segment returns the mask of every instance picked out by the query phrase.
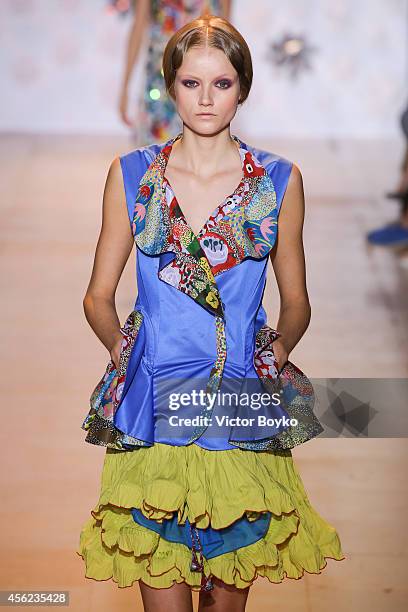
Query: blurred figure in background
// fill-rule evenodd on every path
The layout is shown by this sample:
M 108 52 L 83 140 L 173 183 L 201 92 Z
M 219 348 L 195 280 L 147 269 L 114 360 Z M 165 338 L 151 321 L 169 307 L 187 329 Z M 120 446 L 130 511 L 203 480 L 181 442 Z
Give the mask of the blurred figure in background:
M 396 191 L 386 194 L 388 198 L 400 200 L 401 204 L 401 212 L 397 220 L 384 226 L 384 227 L 373 230 L 367 234 L 367 238 L 368 242 L 374 245 L 389 247 L 408 247 L 408 105 L 401 117 L 401 124 L 405 137 L 405 152 L 404 159 L 402 164 L 400 181 Z
M 165 46 L 172 34 L 188 22 L 203 14 L 212 14 L 229 19 L 231 0 L 136 0 L 134 13 L 128 41 L 126 60 L 119 103 L 119 109 L 122 120 L 133 129 L 133 133 L 137 146 L 166 141 L 180 132 L 182 127 L 173 102 L 166 93 L 162 74 L 161 63 Z M 129 103 L 128 89 L 134 67 L 138 58 L 144 34 L 148 28 L 148 48 L 143 85 L 138 99 L 135 119 L 131 120 L 128 113 Z

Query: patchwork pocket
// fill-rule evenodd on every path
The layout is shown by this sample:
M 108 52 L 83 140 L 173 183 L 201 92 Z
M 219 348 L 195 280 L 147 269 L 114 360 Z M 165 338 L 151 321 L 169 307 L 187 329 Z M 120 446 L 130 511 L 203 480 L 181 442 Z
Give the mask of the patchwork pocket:
M 86 441 L 91 443 L 115 448 L 119 446 L 117 440 L 120 434 L 113 424 L 113 419 L 120 403 L 126 380 L 127 370 L 131 354 L 136 342 L 144 317 L 141 311 L 133 310 L 128 316 L 124 324 L 120 329 L 123 336 L 119 356 L 119 365 L 118 370 L 111 358 L 108 363 L 104 374 L 92 392 L 90 399 L 91 408 L 83 422 L 81 428 L 88 432 Z
M 315 403 L 315 394 L 311 382 L 301 369 L 288 359 L 279 371 L 277 360 L 273 351 L 273 342 L 282 334 L 265 324 L 260 329 L 256 334 L 253 360 L 255 369 L 266 391 L 271 394 L 279 393 L 281 398 L 281 404 L 290 419 L 296 420 L 296 424 L 289 427 L 273 437 L 262 440 L 235 443 L 236 445 L 246 449 L 263 450 L 283 450 L 292 448 L 309 440 L 323 432 L 324 428 L 319 421 L 313 411 Z

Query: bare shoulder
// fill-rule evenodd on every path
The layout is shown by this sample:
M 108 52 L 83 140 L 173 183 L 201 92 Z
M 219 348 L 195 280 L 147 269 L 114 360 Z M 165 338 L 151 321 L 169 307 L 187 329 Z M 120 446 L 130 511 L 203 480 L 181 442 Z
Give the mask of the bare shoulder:
M 121 165 L 119 157 L 115 157 L 111 162 L 109 168 L 107 176 L 107 183 L 111 184 L 116 187 L 121 186 L 123 182 Z
M 121 165 L 119 157 L 115 157 L 111 162 L 108 171 L 104 191 L 104 208 L 111 208 L 114 210 L 126 210 L 126 198 L 123 180 Z M 118 206 L 118 202 L 122 202 L 124 206 Z
M 300 221 L 304 218 L 305 203 L 304 194 L 303 177 L 300 169 L 297 164 L 293 162 L 286 189 L 281 206 L 281 215 L 283 219 L 289 217 L 293 220 L 295 216 Z
M 288 182 L 287 191 L 289 190 L 290 192 L 295 193 L 303 192 L 303 179 L 302 174 L 300 169 L 296 163 L 292 162 L 292 167 Z

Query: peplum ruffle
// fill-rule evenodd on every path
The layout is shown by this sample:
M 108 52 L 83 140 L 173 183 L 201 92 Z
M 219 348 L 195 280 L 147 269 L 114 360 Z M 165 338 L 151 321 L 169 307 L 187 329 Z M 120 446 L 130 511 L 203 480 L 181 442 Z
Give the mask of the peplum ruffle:
M 78 553 L 85 561 L 86 568 L 85 577 L 97 580 L 113 579 L 120 587 L 129 587 L 138 579 L 155 588 L 168 588 L 174 583 L 186 582 L 193 590 L 200 591 L 200 575 L 190 569 L 191 551 L 185 544 L 166 541 L 156 532 L 136 523 L 130 510 L 137 507 L 146 517 L 160 522 L 176 515 L 179 525 L 189 521 L 197 527 L 219 529 L 229 526 L 246 514 L 251 522 L 267 511 L 273 514 L 265 537 L 248 546 L 204 560 L 204 571 L 237 588 L 249 587 L 260 575 L 277 584 L 286 578 L 300 579 L 305 573 L 319 573 L 327 564 L 327 559 L 345 560 L 337 532 L 311 505 L 290 450 L 276 451 L 254 451 L 237 449 L 221 452 L 207 450 L 197 445 L 177 446 L 155 443 L 152 447 L 126 452 L 107 448 L 102 474 L 100 496 L 81 532 Z
M 123 337 L 119 359 L 119 371 L 110 359 L 104 374 L 92 393 L 90 400 L 91 407 L 81 427 L 87 432 L 86 442 L 126 452 L 133 449 L 154 445 L 156 441 L 155 422 L 155 375 L 145 362 L 146 329 L 145 322 L 147 318 L 140 307 L 129 314 L 121 330 Z M 273 343 L 281 334 L 264 323 L 255 334 L 253 356 L 253 371 L 261 383 L 264 393 L 279 393 L 281 402 L 280 407 L 264 411 L 266 416 L 277 420 L 283 416 L 294 420 L 295 425 L 275 427 L 267 426 L 255 429 L 232 426 L 227 437 L 228 444 L 244 450 L 271 450 L 275 451 L 288 450 L 306 442 L 323 432 L 323 427 L 314 413 L 315 396 L 312 384 L 306 375 L 295 364 L 288 360 L 279 372 L 273 350 Z M 189 373 L 185 372 L 181 377 L 202 380 L 211 366 L 211 361 L 206 362 L 196 359 L 194 364 L 188 363 Z M 248 408 L 239 406 L 234 416 L 243 419 L 254 416 Z M 166 437 L 172 438 L 167 427 L 164 437 L 156 442 L 168 444 Z M 189 444 L 188 435 L 179 434 L 182 444 Z M 176 375 L 166 374 L 171 381 Z M 211 418 L 211 413 L 203 412 Z M 238 391 L 235 386 L 231 391 Z

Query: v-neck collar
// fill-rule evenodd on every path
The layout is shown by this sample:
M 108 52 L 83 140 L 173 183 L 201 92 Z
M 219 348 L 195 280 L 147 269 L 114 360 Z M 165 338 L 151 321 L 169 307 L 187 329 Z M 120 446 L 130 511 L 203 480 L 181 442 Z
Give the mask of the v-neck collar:
M 243 261 L 246 257 L 261 258 L 265 257 L 275 242 L 277 226 L 277 199 L 273 183 L 264 166 L 241 140 L 235 136 L 243 161 L 243 177 L 232 198 L 228 197 L 216 207 L 196 237 L 171 191 L 166 189 L 166 183 L 163 179 L 166 165 L 166 157 L 179 134 L 153 151 L 157 153 L 140 180 L 132 217 L 132 231 L 137 246 L 148 255 L 161 255 L 158 272 L 160 279 L 186 294 L 212 314 L 224 319 L 225 313 L 215 275 L 230 269 Z M 216 244 L 216 257 L 212 257 L 212 243 Z M 222 261 L 218 257 L 222 243 Z
M 163 163 L 159 165 L 161 172 L 162 183 L 164 189 L 168 188 L 171 192 L 173 203 L 178 217 L 181 218 L 196 239 L 199 241 L 208 228 L 209 221 L 215 217 L 227 200 L 232 199 L 242 188 L 244 184 L 246 176 L 245 169 L 245 157 L 248 150 L 237 136 L 231 135 L 232 139 L 238 144 L 238 150 L 241 160 L 241 177 L 239 183 L 231 194 L 226 196 L 212 211 L 205 221 L 197 234 L 191 226 L 186 217 L 178 199 L 170 183 L 165 175 L 168 162 L 174 143 L 182 137 L 182 131 L 179 134 L 169 140 L 164 146 L 160 153 L 163 158 Z

